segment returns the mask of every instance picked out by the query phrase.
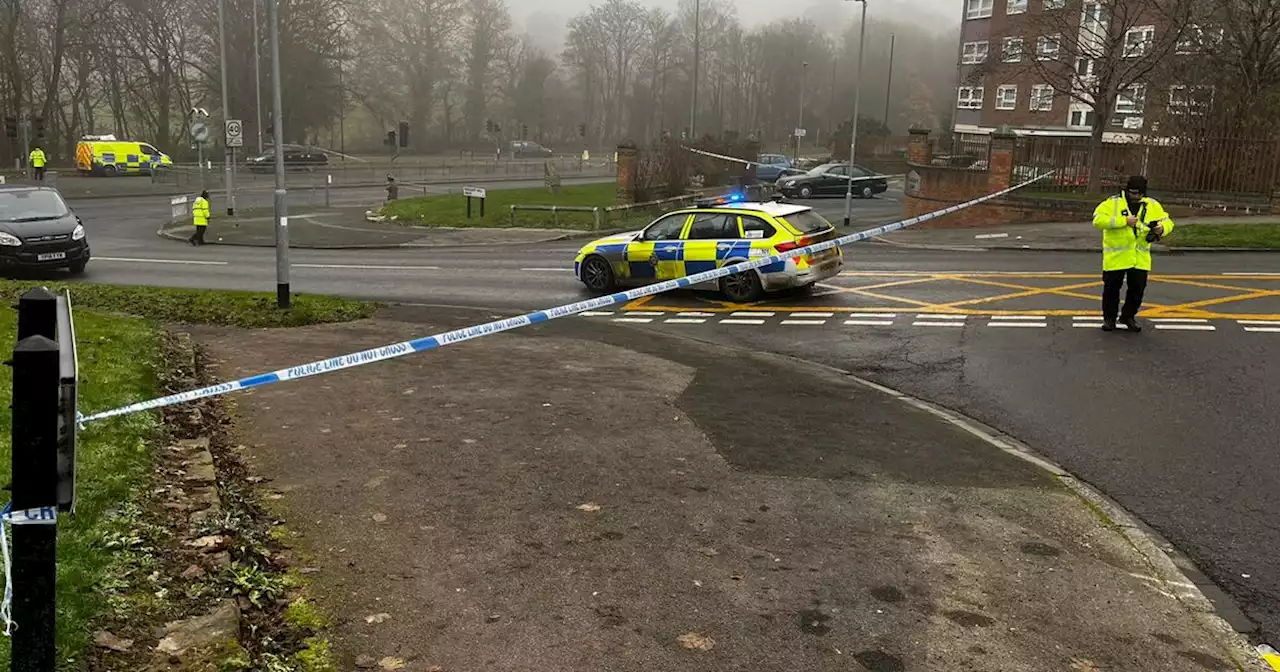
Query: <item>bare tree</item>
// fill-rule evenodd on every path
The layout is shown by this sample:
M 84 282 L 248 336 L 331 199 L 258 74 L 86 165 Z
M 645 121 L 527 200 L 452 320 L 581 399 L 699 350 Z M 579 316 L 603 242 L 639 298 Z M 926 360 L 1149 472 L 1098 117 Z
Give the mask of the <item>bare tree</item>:
M 1116 113 L 1142 115 L 1149 90 L 1167 84 L 1177 63 L 1172 57 L 1194 19 L 1198 3 L 1193 0 L 1086 0 L 1080 5 L 1073 4 L 1052 9 L 1033 5 L 1020 31 L 991 37 L 994 47 L 985 64 L 974 71 L 977 78 L 997 70 L 1017 77 L 1019 73 L 1031 75 L 1046 88 L 1033 89 L 1031 105 L 1051 107 L 1053 99 L 1066 99 L 1087 106 L 1092 113 L 1092 130 L 1089 148 L 1089 191 L 1099 191 L 1104 132 Z

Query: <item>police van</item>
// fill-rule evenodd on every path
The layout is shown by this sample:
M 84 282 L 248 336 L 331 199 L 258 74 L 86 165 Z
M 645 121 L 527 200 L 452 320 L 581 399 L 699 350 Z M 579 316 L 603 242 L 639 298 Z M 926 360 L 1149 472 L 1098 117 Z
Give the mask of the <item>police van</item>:
M 119 140 L 113 135 L 86 135 L 81 138 L 76 149 L 76 166 L 79 173 L 108 176 L 125 175 L 150 175 L 156 167 L 174 165 L 171 157 L 145 142 Z

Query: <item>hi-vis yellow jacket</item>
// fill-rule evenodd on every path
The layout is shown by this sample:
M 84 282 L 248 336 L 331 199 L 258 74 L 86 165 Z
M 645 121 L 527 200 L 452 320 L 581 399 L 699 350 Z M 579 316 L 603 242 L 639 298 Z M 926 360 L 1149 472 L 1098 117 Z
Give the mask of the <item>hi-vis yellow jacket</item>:
M 1093 225 L 1103 232 L 1103 271 L 1121 270 L 1133 268 L 1150 271 L 1152 267 L 1151 244 L 1146 239 L 1148 232 L 1158 223 L 1162 228 L 1162 237 L 1167 235 L 1174 229 L 1174 223 L 1159 202 L 1151 198 L 1143 197 L 1136 212 L 1130 211 L 1125 195 L 1117 195 L 1105 200 L 1095 209 Z M 1139 217 L 1139 221 L 1135 227 L 1129 227 L 1126 221 L 1129 216 Z
M 207 226 L 209 221 L 210 213 L 210 205 L 208 200 L 202 197 L 197 197 L 194 202 L 192 208 L 194 226 L 198 227 Z

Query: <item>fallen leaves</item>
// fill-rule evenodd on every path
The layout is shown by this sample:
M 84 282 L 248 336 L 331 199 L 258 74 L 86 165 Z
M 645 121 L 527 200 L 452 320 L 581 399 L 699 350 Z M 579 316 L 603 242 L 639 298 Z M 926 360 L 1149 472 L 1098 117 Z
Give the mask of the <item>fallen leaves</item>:
M 373 624 L 380 624 L 391 618 L 390 614 L 386 613 L 380 613 L 371 615 L 365 617 L 366 623 Z
M 591 502 L 587 502 L 575 507 L 579 510 L 587 512 L 595 512 L 600 511 L 602 507 L 598 504 Z
M 134 640 L 130 639 L 123 639 L 107 631 L 103 630 L 94 634 L 94 642 L 97 646 L 118 652 L 126 652 L 130 650 L 134 644 Z
M 405 660 L 395 657 L 388 656 L 381 659 L 378 664 L 381 669 L 391 671 L 404 669 L 406 666 Z
M 715 646 L 715 641 L 710 637 L 694 632 L 690 632 L 679 636 L 677 640 L 684 648 L 692 650 L 709 651 Z
M 389 518 L 383 513 L 379 513 L 372 514 L 372 519 L 376 522 L 380 523 L 385 522 Z

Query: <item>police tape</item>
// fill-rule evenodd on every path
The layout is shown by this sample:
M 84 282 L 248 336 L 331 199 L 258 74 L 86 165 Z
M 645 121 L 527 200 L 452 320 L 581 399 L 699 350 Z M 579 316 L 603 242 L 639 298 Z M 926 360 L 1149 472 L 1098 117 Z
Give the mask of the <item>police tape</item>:
M 1049 172 L 1022 183 L 985 196 L 915 217 L 773 255 L 762 257 L 683 277 L 545 310 L 305 364 L 133 404 L 83 417 L 79 423 L 84 424 L 117 416 L 155 409 L 280 382 L 294 380 L 436 349 L 456 343 L 626 302 L 676 289 L 684 288 L 777 263 L 790 259 L 863 241 L 940 217 L 998 198 L 1054 174 Z

